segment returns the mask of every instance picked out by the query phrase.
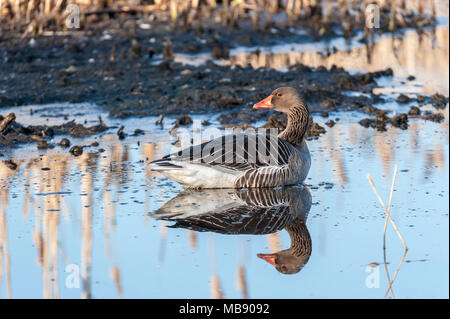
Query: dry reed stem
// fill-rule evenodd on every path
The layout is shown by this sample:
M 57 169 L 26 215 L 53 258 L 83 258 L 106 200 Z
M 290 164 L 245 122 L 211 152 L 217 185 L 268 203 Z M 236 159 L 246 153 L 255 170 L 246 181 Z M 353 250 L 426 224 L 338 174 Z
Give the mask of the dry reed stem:
M 373 190 L 379 201 L 386 213 L 392 225 L 395 230 L 405 249 L 405 250 L 409 250 L 408 249 L 402 236 L 398 229 L 398 228 L 391 216 L 389 211 L 390 207 L 387 209 L 378 192 L 369 173 L 366 176 Z M 392 187 L 394 184 L 397 171 L 397 165 L 395 166 L 393 182 Z M 391 202 L 392 198 L 393 188 L 391 190 L 389 205 Z
M 363 6 L 359 6 L 350 1 L 339 0 L 335 1 L 329 0 L 325 1 L 311 0 L 224 0 L 220 3 L 215 0 L 200 1 L 196 0 L 154 0 L 154 4 L 147 4 L 142 1 L 132 0 L 106 1 L 100 7 L 98 1 L 78 0 L 65 1 L 61 0 L 31 0 L 27 1 L 19 0 L 0 0 L 0 16 L 0 20 L 8 22 L 10 30 L 22 29 L 26 26 L 24 37 L 32 30 L 32 34 L 42 34 L 46 28 L 54 23 L 58 26 L 64 28 L 65 9 L 70 3 L 79 6 L 82 18 L 91 15 L 140 14 L 147 16 L 151 13 L 163 12 L 163 16 L 168 16 L 174 23 L 183 16 L 184 22 L 190 21 L 189 16 L 195 16 L 199 11 L 208 13 L 210 17 L 215 14 L 223 15 L 221 20 L 230 26 L 237 23 L 240 18 L 248 18 L 252 15 L 257 17 L 262 15 L 261 9 L 266 7 L 266 25 L 272 25 L 271 17 L 273 13 L 284 11 L 288 22 L 293 22 L 303 17 L 308 17 L 313 13 L 312 8 L 323 5 L 332 7 L 332 3 L 337 3 L 338 8 L 337 12 L 343 17 L 351 9 L 357 20 L 364 15 Z M 389 22 L 389 27 L 392 32 L 399 27 L 397 20 L 402 20 L 405 13 L 404 1 L 383 1 L 383 6 L 390 5 Z M 422 0 L 416 5 L 418 14 L 422 17 L 426 4 Z M 435 16 L 434 2 L 431 2 L 431 17 Z M 323 18 L 327 19 L 326 14 Z
M 383 234 L 383 248 L 384 264 L 389 284 L 389 286 L 386 292 L 384 297 L 386 298 L 389 292 L 390 291 L 393 298 L 395 298 L 392 288 L 393 283 L 397 276 L 408 250 L 408 248 L 403 238 L 390 214 L 390 211 L 392 203 L 394 187 L 396 179 L 398 168 L 395 164 L 394 171 L 390 192 L 388 207 L 386 207 L 377 190 L 369 173 L 366 176 L 373 190 L 379 201 L 386 213 L 385 221 L 384 225 Z M 386 257 L 386 234 L 387 226 L 388 218 L 392 225 L 403 245 L 405 250 L 401 260 L 391 281 L 387 266 Z

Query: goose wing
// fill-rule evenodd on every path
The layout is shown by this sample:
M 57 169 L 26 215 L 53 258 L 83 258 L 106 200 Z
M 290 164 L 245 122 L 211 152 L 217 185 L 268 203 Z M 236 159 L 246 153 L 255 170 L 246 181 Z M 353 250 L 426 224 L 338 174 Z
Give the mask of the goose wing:
M 289 214 L 289 206 L 270 207 L 262 208 L 246 206 L 240 206 L 221 212 L 197 216 L 192 216 L 185 219 L 177 219 L 175 224 L 168 227 L 179 228 L 187 228 L 197 231 L 222 233 L 223 234 L 268 234 L 276 232 L 286 227 L 292 220 L 292 215 Z
M 186 191 L 170 201 L 154 213 L 153 217 L 174 222 L 176 223 L 168 227 L 191 229 L 197 231 L 208 231 L 225 234 L 268 234 L 276 232 L 284 228 L 291 223 L 293 219 L 297 218 L 297 212 L 292 211 L 291 200 L 302 200 L 305 192 L 298 188 L 267 189 L 237 190 L 233 192 L 222 190 L 192 191 Z
M 160 166 L 168 166 L 177 167 L 176 162 L 183 161 L 199 164 L 217 166 L 232 170 L 241 171 L 268 166 L 282 166 L 287 164 L 291 155 L 295 150 L 294 146 L 288 142 L 279 138 L 275 135 L 267 134 L 263 132 L 257 132 L 253 134 L 240 133 L 223 136 L 216 138 L 198 145 L 191 146 L 176 153 L 170 154 L 158 160 L 151 162 Z

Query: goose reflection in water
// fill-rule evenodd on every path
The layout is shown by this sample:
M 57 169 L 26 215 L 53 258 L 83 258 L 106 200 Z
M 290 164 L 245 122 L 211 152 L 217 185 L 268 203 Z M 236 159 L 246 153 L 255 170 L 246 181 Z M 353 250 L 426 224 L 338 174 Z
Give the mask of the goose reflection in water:
M 306 226 L 306 219 L 311 207 L 311 195 L 308 188 L 304 186 L 292 186 L 281 188 L 240 189 L 232 190 L 228 189 L 188 190 L 182 192 L 153 213 L 154 218 L 176 222 L 170 228 L 187 228 L 196 231 L 207 231 L 225 234 L 241 234 L 264 235 L 275 233 L 283 229 L 287 231 L 290 237 L 291 245 L 288 249 L 269 254 L 257 254 L 257 256 L 273 265 L 278 271 L 284 274 L 293 274 L 299 272 L 308 261 L 312 250 L 310 234 Z

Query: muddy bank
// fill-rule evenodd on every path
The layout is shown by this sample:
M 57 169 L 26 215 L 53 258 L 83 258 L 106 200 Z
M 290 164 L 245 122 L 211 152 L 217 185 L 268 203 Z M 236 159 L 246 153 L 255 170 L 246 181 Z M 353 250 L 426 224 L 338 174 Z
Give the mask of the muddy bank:
M 320 110 L 319 105 L 330 99 L 331 108 L 347 108 L 356 103 L 374 103 L 382 101 L 380 97 L 371 93 L 379 76 L 392 76 L 390 69 L 379 72 L 351 75 L 343 69 L 334 67 L 328 70 L 322 67 L 314 69 L 300 64 L 291 67 L 288 73 L 262 68 L 258 69 L 235 67 L 220 67 L 211 62 L 199 67 L 184 66 L 170 61 L 157 62 L 137 44 L 123 43 L 114 50 L 101 42 L 84 42 L 77 44 L 62 38 L 47 38 L 35 42 L 31 49 L 29 44 L 14 48 L 1 48 L 3 59 L 0 80 L 0 106 L 39 104 L 64 101 L 75 102 L 87 101 L 96 103 L 109 111 L 111 116 L 118 117 L 192 113 L 218 113 L 235 109 L 244 109 L 269 93 L 277 87 L 287 85 L 297 87 L 314 110 Z M 342 91 L 368 92 L 369 97 L 348 96 Z
M 21 144 L 28 143 L 36 143 L 37 149 L 48 149 L 57 146 L 64 148 L 69 148 L 71 144 L 70 140 L 66 138 L 58 139 L 58 135 L 64 134 L 76 138 L 80 138 L 100 133 L 110 129 L 103 122 L 100 116 L 99 119 L 99 124 L 87 127 L 82 124 L 74 122 L 75 120 L 69 121 L 60 125 L 31 125 L 25 126 L 17 122 L 16 121 L 16 117 L 14 113 L 11 113 L 4 117 L 0 114 L 0 148 L 11 147 Z M 69 151 L 75 155 L 81 155 L 83 146 L 73 146 Z M 89 145 L 92 146 L 99 146 L 97 145 Z
M 252 105 L 266 96 L 274 89 L 281 86 L 295 86 L 307 102 L 313 115 L 328 118 L 329 112 L 346 111 L 357 111 L 372 115 L 378 118 L 377 123 L 370 119 L 362 124 L 367 127 L 383 127 L 378 122 L 390 122 L 372 105 L 389 101 L 388 97 L 373 93 L 379 79 L 393 77 L 393 71 L 389 69 L 366 73 L 352 74 L 341 68 L 334 66 L 328 69 L 322 66 L 314 68 L 301 64 L 292 65 L 287 72 L 280 72 L 272 69 L 217 65 L 211 61 L 199 67 L 187 66 L 171 61 L 155 61 L 137 41 L 118 43 L 114 50 L 100 41 L 88 40 L 78 44 L 59 37 L 36 40 L 30 49 L 30 44 L 11 48 L 1 47 L 3 58 L 0 80 L 0 106 L 36 104 L 59 102 L 94 102 L 109 112 L 112 117 L 123 118 L 134 116 L 155 116 L 206 113 L 219 120 L 223 128 L 239 126 L 243 128 L 251 126 L 257 121 L 270 119 L 266 126 L 283 128 L 283 119 L 277 114 L 268 119 L 272 112 L 252 109 Z M 446 107 L 449 98 L 437 94 L 430 96 L 417 95 L 413 97 L 400 94 L 395 98 L 398 103 L 417 103 L 417 108 L 430 103 L 441 109 Z M 409 117 L 434 118 L 434 114 L 410 114 Z M 314 125 L 315 136 L 326 130 Z M 26 142 L 27 138 L 20 137 L 12 139 Z M 335 123 L 331 119 L 326 124 L 331 127 Z
M 272 69 L 216 65 L 212 60 L 199 67 L 187 66 L 173 62 L 173 52 L 211 52 L 212 59 L 227 58 L 229 48 L 239 45 L 273 44 L 285 41 L 313 41 L 317 34 L 314 30 L 314 21 L 304 20 L 253 30 L 250 21 L 243 20 L 236 29 L 202 21 L 199 28 L 169 24 L 160 19 L 147 20 L 136 17 L 132 18 L 120 16 L 113 20 L 94 15 L 91 22 L 69 36 L 41 36 L 20 38 L 11 33 L 2 32 L 0 46 L 0 115 L 2 106 L 14 106 L 60 102 L 93 102 L 108 111 L 110 116 L 118 118 L 203 113 L 219 120 L 223 128 L 253 126 L 256 121 L 267 120 L 266 127 L 283 128 L 285 119 L 269 111 L 253 110 L 251 106 L 276 88 L 282 86 L 295 86 L 306 100 L 314 116 L 328 117 L 330 112 L 345 111 L 359 111 L 373 116 L 361 122 L 363 126 L 381 128 L 387 124 L 403 126 L 404 117 L 392 120 L 374 109 L 372 105 L 393 99 L 373 93 L 379 79 L 394 76 L 391 69 L 380 70 L 376 72 L 352 74 L 337 66 L 312 68 L 302 64 L 290 66 L 288 72 L 280 72 Z M 441 96 L 400 96 L 396 97 L 398 103 L 417 102 L 417 109 L 430 102 L 444 108 L 449 98 Z M 319 32 L 321 39 L 343 35 L 342 25 L 332 25 L 338 21 L 332 17 L 330 32 Z M 421 118 L 439 121 L 440 115 L 432 113 L 419 114 L 414 110 L 406 118 Z M 417 22 L 412 14 L 405 26 L 425 27 L 431 24 Z M 5 146 L 12 141 L 29 142 L 29 137 L 15 136 L 9 131 L 10 142 L 2 142 Z M 316 136 L 325 132 L 325 128 L 312 124 L 311 136 Z M 382 20 L 383 27 L 376 32 L 386 32 L 386 21 Z M 336 122 L 328 118 L 326 125 L 332 127 Z M 356 24 L 351 30 L 356 32 L 362 28 Z M 64 114 L 50 114 L 67 118 Z

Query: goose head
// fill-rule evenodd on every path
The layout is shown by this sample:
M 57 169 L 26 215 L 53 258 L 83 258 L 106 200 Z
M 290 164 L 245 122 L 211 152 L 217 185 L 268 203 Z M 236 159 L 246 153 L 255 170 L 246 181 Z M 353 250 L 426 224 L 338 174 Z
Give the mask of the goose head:
M 280 272 L 284 274 L 291 274 L 298 273 L 308 261 L 311 255 L 312 249 L 311 238 L 305 223 L 306 219 L 300 216 L 285 227 L 285 228 L 289 235 L 291 242 L 290 248 L 275 253 L 267 254 L 257 254 L 258 257 L 266 261 L 275 267 Z
M 272 92 L 268 97 L 257 103 L 252 108 L 274 109 L 273 110 L 287 114 L 288 119 L 286 129 L 278 136 L 281 138 L 289 142 L 294 145 L 301 146 L 309 124 L 309 109 L 306 103 L 300 96 L 295 88 L 289 87 L 280 87 Z
M 280 87 L 275 90 L 267 97 L 253 106 L 253 108 L 266 109 L 272 109 L 276 111 L 288 114 L 292 112 L 295 108 L 303 107 L 305 111 L 309 112 L 306 104 L 300 96 L 298 92 L 295 88 L 291 87 Z
M 298 256 L 293 253 L 292 249 L 287 249 L 271 254 L 257 254 L 258 257 L 266 261 L 275 267 L 278 272 L 285 274 L 294 274 L 299 272 L 307 262 L 309 258 L 309 255 L 302 255 Z

